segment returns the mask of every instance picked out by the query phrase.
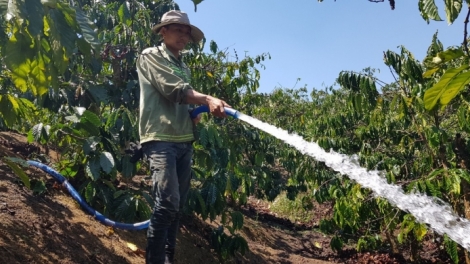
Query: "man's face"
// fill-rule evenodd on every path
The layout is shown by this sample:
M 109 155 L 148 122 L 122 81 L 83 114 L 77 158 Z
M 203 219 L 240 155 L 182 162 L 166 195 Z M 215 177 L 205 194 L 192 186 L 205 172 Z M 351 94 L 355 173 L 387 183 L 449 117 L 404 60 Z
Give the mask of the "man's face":
M 172 24 L 167 27 L 163 28 L 161 33 L 164 39 L 164 42 L 169 49 L 173 52 L 178 52 L 178 53 L 185 48 L 191 38 L 191 29 L 190 27 L 186 25 L 176 24 Z

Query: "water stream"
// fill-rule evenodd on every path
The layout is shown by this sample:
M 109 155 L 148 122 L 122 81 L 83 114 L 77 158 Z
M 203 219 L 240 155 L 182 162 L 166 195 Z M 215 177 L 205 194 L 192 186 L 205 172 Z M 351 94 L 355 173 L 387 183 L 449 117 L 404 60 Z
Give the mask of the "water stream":
M 417 193 L 405 194 L 401 187 L 396 185 L 388 184 L 385 177 L 381 176 L 379 171 L 369 171 L 364 168 L 360 167 L 357 161 L 357 157 L 344 155 L 333 151 L 327 152 L 314 142 L 308 142 L 298 135 L 294 134 L 290 134 L 286 131 L 239 112 L 237 118 L 242 120 L 259 129 L 268 133 L 290 145 L 305 155 L 308 155 L 319 161 L 323 162 L 332 169 L 346 176 L 360 184 L 362 187 L 371 189 L 376 195 L 384 198 L 402 210 L 411 213 L 419 222 L 427 224 L 438 233 L 445 234 L 463 247 L 470 251 L 470 221 L 455 214 L 452 210 L 450 206 L 437 201 L 435 198 Z

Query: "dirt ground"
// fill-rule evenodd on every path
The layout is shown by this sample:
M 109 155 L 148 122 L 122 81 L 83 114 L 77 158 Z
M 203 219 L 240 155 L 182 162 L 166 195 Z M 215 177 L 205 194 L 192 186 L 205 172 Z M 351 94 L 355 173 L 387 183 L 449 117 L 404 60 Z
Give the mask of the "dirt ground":
M 101 224 L 85 213 L 67 192 L 56 186 L 52 178 L 39 170 L 30 167 L 26 172 L 33 179 L 42 179 L 46 182 L 47 192 L 43 195 L 35 195 L 21 183 L 18 177 L 0 160 L 0 263 L 133 263 L 137 264 L 145 262 L 143 257 L 146 243 L 146 231 L 128 231 L 109 228 Z M 241 233 L 248 242 L 250 251 L 225 263 L 256 263 L 260 264 L 283 263 L 300 263 L 313 264 L 336 263 L 406 263 L 407 261 L 383 252 L 363 253 L 359 254 L 353 250 L 346 250 L 339 253 L 332 251 L 329 246 L 330 238 L 316 231 L 317 218 L 306 224 L 295 224 L 286 219 L 279 218 L 270 212 L 266 203 L 252 198 L 243 210 L 245 214 L 245 222 Z M 184 216 L 182 220 L 175 259 L 177 263 L 205 263 L 221 263 L 210 247 L 210 229 L 217 226 L 218 222 L 203 221 L 196 216 Z M 10 132 L 0 132 L 0 157 L 18 157 L 26 159 L 31 151 L 37 151 L 38 147 L 27 144 L 24 136 Z M 436 248 L 429 247 L 420 263 L 451 263 L 440 255 Z M 331 207 L 324 205 L 315 208 L 318 218 L 331 211 Z

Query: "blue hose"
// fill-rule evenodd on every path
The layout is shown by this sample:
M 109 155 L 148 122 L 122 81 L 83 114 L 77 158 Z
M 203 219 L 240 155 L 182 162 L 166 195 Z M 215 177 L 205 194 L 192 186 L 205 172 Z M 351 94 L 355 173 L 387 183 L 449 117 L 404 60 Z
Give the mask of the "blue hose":
M 209 112 L 210 110 L 208 106 L 207 105 L 203 105 L 196 108 L 191 111 L 190 115 L 193 120 L 199 114 L 205 112 Z M 235 118 L 238 118 L 239 112 L 236 110 L 232 108 L 225 107 L 225 113 Z
M 66 187 L 69 192 L 72 196 L 82 207 L 86 212 L 95 217 L 95 219 L 105 225 L 111 226 L 116 228 L 130 230 L 139 230 L 143 229 L 148 228 L 149 224 L 149 220 L 132 224 L 117 222 L 111 220 L 106 217 L 89 206 L 83 198 L 79 194 L 70 183 L 67 179 L 58 172 L 46 165 L 39 162 L 28 160 L 28 164 L 41 169 L 52 176 L 61 184 Z

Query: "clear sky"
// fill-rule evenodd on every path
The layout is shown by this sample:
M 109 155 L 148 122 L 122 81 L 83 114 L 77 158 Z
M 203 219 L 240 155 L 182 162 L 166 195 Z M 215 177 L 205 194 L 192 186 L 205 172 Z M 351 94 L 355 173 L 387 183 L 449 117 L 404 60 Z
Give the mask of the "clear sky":
M 233 55 L 235 49 L 240 57 L 246 54 L 253 56 L 263 53 L 269 53 L 272 59 L 264 62 L 266 69 L 260 69 L 261 76 L 259 92 L 268 93 L 277 88 L 299 88 L 305 86 L 309 89 L 322 89 L 326 86 L 333 85 L 340 71 L 345 70 L 358 72 L 367 67 L 375 68 L 381 72 L 375 75 L 383 81 L 389 83 L 393 81 L 393 77 L 383 61 L 383 52 L 389 50 L 399 53 L 401 44 L 410 50 L 419 61 L 423 60 L 434 34 L 438 30 L 438 36 L 445 48 L 460 45 L 463 41 L 465 13 L 461 13 L 453 25 L 448 25 L 446 21 L 426 23 L 420 16 L 417 0 L 396 0 L 396 8 L 392 11 L 387 0 L 382 3 L 374 3 L 367 0 L 325 0 L 322 4 L 315 0 L 205 0 L 198 5 L 196 13 L 192 0 L 176 0 L 181 10 L 188 13 L 191 23 L 200 28 L 205 34 L 207 41 L 214 40 L 220 49 L 227 49 Z M 436 0 L 441 18 L 445 19 L 443 4 L 444 0 Z

